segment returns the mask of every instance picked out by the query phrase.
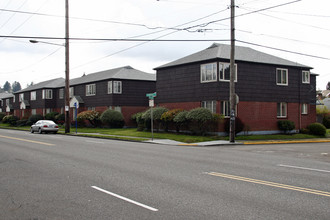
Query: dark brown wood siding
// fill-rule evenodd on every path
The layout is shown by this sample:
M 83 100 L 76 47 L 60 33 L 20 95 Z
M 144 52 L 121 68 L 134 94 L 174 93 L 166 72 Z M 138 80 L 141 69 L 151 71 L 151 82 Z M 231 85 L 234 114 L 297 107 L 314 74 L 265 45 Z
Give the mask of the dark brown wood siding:
M 310 84 L 302 84 L 302 68 L 280 66 L 255 63 L 241 62 L 237 61 L 237 76 L 238 80 L 235 84 L 237 93 L 240 101 L 278 102 L 309 102 L 315 101 L 315 87 L 316 83 L 315 75 L 311 75 L 311 80 Z M 167 68 L 157 70 L 157 90 L 158 96 L 156 100 L 159 103 L 188 102 L 195 101 L 218 100 L 229 100 L 229 82 L 219 81 L 219 73 L 216 82 L 201 83 L 200 76 L 200 67 L 201 63 L 190 64 Z M 288 86 L 276 85 L 276 68 L 283 68 L 288 69 Z M 204 63 L 216 62 L 212 61 L 202 62 Z M 221 60 L 217 60 L 217 62 L 224 62 Z

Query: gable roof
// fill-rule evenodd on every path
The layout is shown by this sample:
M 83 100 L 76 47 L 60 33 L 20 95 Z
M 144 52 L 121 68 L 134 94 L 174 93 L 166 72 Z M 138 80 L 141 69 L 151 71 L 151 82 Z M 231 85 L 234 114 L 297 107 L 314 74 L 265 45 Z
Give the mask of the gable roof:
M 14 97 L 15 96 L 11 93 L 3 92 L 5 93 L 0 93 L 0 99 L 5 99 Z
M 230 56 L 231 46 L 224 44 L 213 43 L 210 47 L 198 52 L 179 59 L 175 61 L 169 63 L 156 68 L 155 70 L 163 68 L 197 62 L 204 61 L 217 58 L 230 60 Z M 278 57 L 265 53 L 246 47 L 239 46 L 235 46 L 235 61 L 241 61 L 257 63 L 271 64 L 287 66 L 292 66 L 306 68 L 310 69 L 313 67 L 310 67 Z
M 44 81 L 28 87 L 28 88 L 23 89 L 19 91 L 15 92 L 15 94 L 24 92 L 38 90 L 38 89 L 51 88 L 56 88 L 60 87 L 65 84 L 63 83 L 65 82 L 64 78 L 55 78 L 57 79 L 47 80 L 49 81 Z
M 125 66 L 123 67 L 117 68 L 103 71 L 89 74 L 81 77 L 70 80 L 70 85 L 84 84 L 85 83 L 93 82 L 111 79 L 120 79 L 139 80 L 152 81 L 156 81 L 156 75 L 154 74 L 148 73 L 138 70 L 135 69 L 130 66 Z

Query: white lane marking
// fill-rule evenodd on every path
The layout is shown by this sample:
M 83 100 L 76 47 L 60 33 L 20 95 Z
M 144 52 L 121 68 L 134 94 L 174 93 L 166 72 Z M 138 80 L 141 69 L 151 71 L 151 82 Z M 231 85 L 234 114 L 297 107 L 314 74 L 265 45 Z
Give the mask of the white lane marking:
M 285 167 L 299 169 L 309 170 L 313 171 L 324 172 L 330 173 L 330 171 L 328 170 L 324 170 L 311 168 L 303 167 L 295 166 L 287 165 L 279 164 L 276 166 Z
M 94 141 L 89 141 L 87 140 L 86 142 L 100 144 L 104 144 L 104 142 Z
M 119 195 L 108 191 L 103 189 L 96 186 L 90 186 L 93 188 L 97 190 L 110 195 L 123 200 L 136 205 L 144 208 L 155 212 L 159 210 L 158 209 L 151 207 L 141 203 L 135 201 Z

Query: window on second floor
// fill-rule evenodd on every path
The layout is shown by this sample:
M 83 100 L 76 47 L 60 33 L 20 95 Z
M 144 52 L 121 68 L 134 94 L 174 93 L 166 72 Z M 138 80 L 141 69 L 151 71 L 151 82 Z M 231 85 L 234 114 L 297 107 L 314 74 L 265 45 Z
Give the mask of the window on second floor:
M 122 82 L 120 81 L 109 81 L 108 84 L 108 94 L 121 94 L 122 92 Z
M 201 82 L 210 82 L 217 81 L 217 64 L 215 63 L 210 63 L 206 64 L 202 64 L 201 67 Z
M 53 93 L 52 89 L 43 89 L 42 92 L 42 99 L 52 99 L 53 98 L 52 95 L 52 91 Z
M 31 101 L 36 100 L 36 91 L 32 91 L 30 94 L 30 99 Z
M 214 101 L 202 101 L 201 103 L 201 107 L 208 109 L 213 113 L 216 113 L 216 103 L 218 102 Z
M 59 99 L 63 99 L 64 97 L 64 89 L 62 88 L 63 89 L 59 89 Z
M 276 81 L 277 85 L 288 85 L 288 69 L 284 69 L 278 68 L 276 70 Z
M 22 94 L 19 94 L 19 100 L 20 102 L 24 101 L 24 93 L 20 93 Z
M 222 81 L 230 81 L 230 63 L 219 63 L 219 80 Z M 237 82 L 237 64 L 233 65 L 235 66 L 235 72 L 234 70 L 235 75 L 234 77 L 234 81 Z
M 71 99 L 74 95 L 74 87 L 70 87 L 69 90 L 69 96 Z
M 309 84 L 310 82 L 310 72 L 308 71 L 302 71 L 302 83 Z
M 287 103 L 283 102 L 279 102 L 281 103 L 277 103 L 277 117 L 280 118 L 286 118 L 287 116 Z
M 86 96 L 91 96 L 96 95 L 96 84 L 88 84 L 90 85 L 86 85 Z
M 9 106 L 10 102 L 10 100 L 8 99 L 6 99 L 6 106 Z

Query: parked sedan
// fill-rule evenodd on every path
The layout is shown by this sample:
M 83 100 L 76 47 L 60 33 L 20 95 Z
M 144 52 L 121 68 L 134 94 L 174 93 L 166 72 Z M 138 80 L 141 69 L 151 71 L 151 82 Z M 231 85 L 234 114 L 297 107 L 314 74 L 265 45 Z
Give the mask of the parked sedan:
M 31 126 L 30 132 L 32 133 L 36 132 L 40 133 L 40 134 L 44 132 L 46 133 L 50 132 L 55 133 L 57 133 L 59 129 L 59 126 L 57 124 L 50 120 L 40 120 Z

